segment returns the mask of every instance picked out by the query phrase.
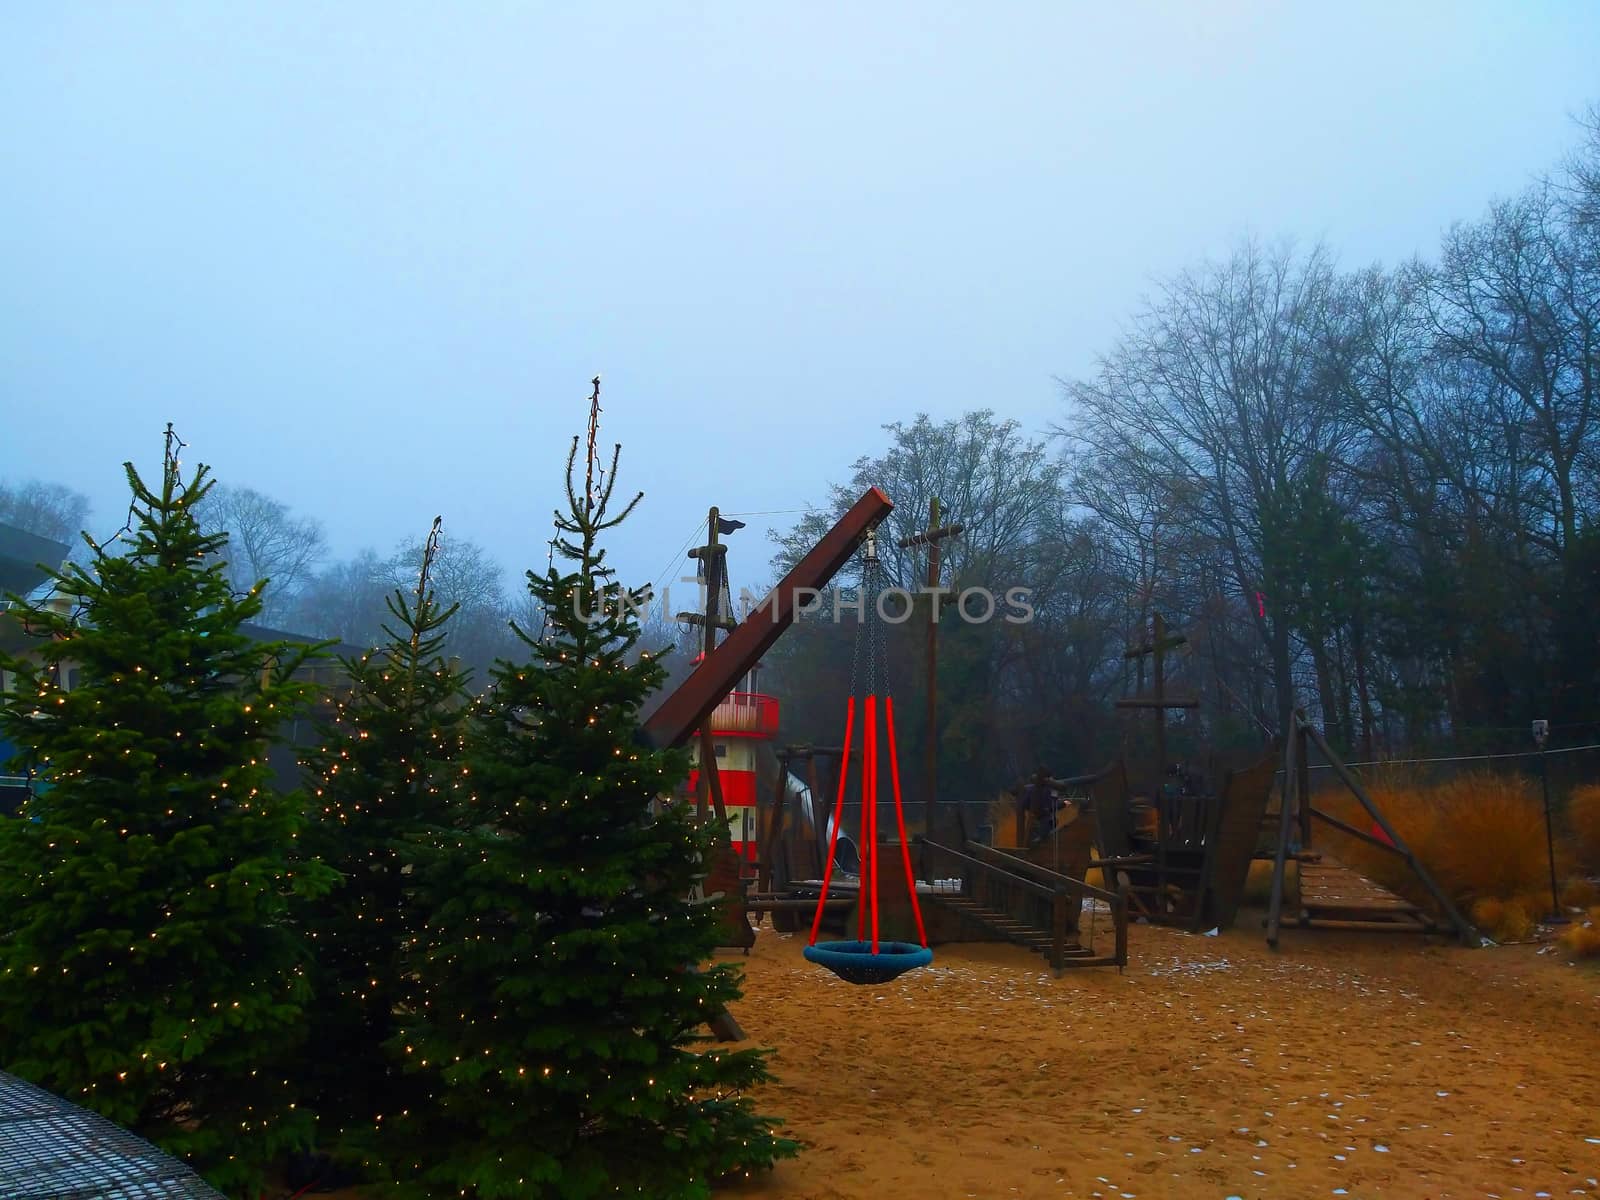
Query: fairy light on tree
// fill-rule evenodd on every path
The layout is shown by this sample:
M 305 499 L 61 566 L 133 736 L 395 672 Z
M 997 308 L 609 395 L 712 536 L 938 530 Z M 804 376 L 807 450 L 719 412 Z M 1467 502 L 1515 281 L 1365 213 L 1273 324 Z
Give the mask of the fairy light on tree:
M 188 1160 L 220 1188 L 255 1192 L 267 1163 L 306 1142 L 311 1128 L 284 1070 L 302 1034 L 306 994 L 302 946 L 289 918 L 292 900 L 327 888 L 333 874 L 317 864 L 293 861 L 304 797 L 275 791 L 265 751 L 280 722 L 306 706 L 312 689 L 291 679 L 316 648 L 251 640 L 239 627 L 260 612 L 260 586 L 237 598 L 217 557 L 226 537 L 202 533 L 193 513 L 211 487 L 204 465 L 185 483 L 178 457 L 184 444 L 168 425 L 160 485 L 153 489 L 126 463 L 132 501 L 125 531 L 102 545 L 85 535 L 92 557 L 54 574 L 54 593 L 71 601 L 72 615 L 47 602 L 25 606 L 35 640 L 26 654 L 0 656 L 16 684 L 0 701 L 0 728 L 39 765 L 47 787 L 24 802 L 23 820 L 0 822 L 0 910 L 8 914 L 0 948 L 0 1059 L 7 1069 L 102 1113 Z M 79 686 L 63 691 L 61 665 L 70 662 L 80 670 Z
M 459 802 L 460 756 L 467 705 L 467 677 L 444 655 L 449 622 L 459 606 L 443 607 L 435 597 L 429 577 L 440 547 L 442 519 L 436 517 L 424 545 L 416 588 L 387 597 L 386 644 L 359 658 L 341 660 L 349 682 L 326 725 L 320 747 L 306 759 L 314 781 L 315 817 L 304 838 L 307 851 L 340 872 L 344 883 L 316 903 L 307 923 L 315 953 L 314 985 L 318 999 L 311 1015 L 306 1068 L 309 1097 L 319 1116 L 319 1147 L 353 1163 L 371 1157 L 382 1120 L 424 1101 L 415 1091 L 416 1076 L 405 1074 L 386 1045 L 395 1033 L 394 1013 L 412 999 L 407 957 L 424 924 L 409 884 L 419 850 L 447 836 L 451 810 Z
M 639 711 L 665 675 L 653 656 L 627 661 L 642 632 L 632 609 L 646 598 L 611 581 L 598 540 L 630 515 L 641 495 L 610 516 L 620 446 L 603 472 L 593 458 L 598 390 L 591 398 L 589 453 L 580 471 L 576 437 L 567 461 L 567 512 L 556 514 L 558 565 L 527 575 L 530 595 L 549 616 L 543 639 L 517 628 L 525 661 L 496 663 L 491 687 L 470 718 L 464 772 L 470 772 L 474 800 L 462 806 L 453 837 L 417 861 L 418 907 L 430 915 L 413 959 L 421 991 L 402 1016 L 392 1045 L 423 1083 L 429 1101 L 383 1119 L 389 1194 L 411 1198 L 470 1193 L 479 1200 L 537 1195 L 700 1195 L 719 1176 L 762 1167 L 795 1150 L 742 1092 L 768 1078 L 764 1051 L 701 1051 L 706 1014 L 738 998 L 740 981 L 734 964 L 687 970 L 710 956 L 719 935 L 714 910 L 688 902 L 711 842 L 681 805 L 652 818 L 652 802 L 687 774 L 685 754 L 651 748 L 640 735 Z

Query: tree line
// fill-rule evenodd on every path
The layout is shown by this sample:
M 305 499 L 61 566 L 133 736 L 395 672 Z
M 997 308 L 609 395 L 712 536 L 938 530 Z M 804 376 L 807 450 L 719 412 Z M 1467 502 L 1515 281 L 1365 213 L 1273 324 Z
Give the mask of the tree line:
M 1589 629 L 1600 591 L 1600 453 L 1600 117 L 1592 113 L 1569 160 L 1445 234 L 1436 254 L 1394 266 L 1342 267 L 1329 247 L 1253 240 L 1161 281 L 1090 373 L 1062 381 L 1060 419 L 1036 435 L 987 408 L 940 422 L 925 414 L 885 425 L 886 447 L 855 462 L 849 478 L 792 529 L 773 532 L 780 576 L 868 485 L 884 487 L 898 506 L 880 543 L 888 584 L 916 588 L 926 571 L 921 550 L 897 545 L 922 527 L 934 496 L 967 531 L 946 545 L 947 583 L 1033 590 L 1034 619 L 1026 625 L 945 620 L 939 682 L 941 778 L 969 793 L 1000 786 L 1041 762 L 1082 769 L 1143 734 L 1144 723 L 1115 715 L 1114 698 L 1149 687 L 1148 661 L 1124 659 L 1158 612 L 1188 637 L 1176 655 L 1174 685 L 1202 701 L 1174 730 L 1178 753 L 1241 752 L 1261 744 L 1303 703 L 1339 749 L 1366 757 L 1518 745 L 1533 717 L 1551 719 L 1559 738 L 1599 733 L 1600 648 Z M 209 531 L 229 530 L 235 588 L 268 578 L 263 620 L 300 632 L 367 646 L 380 639 L 384 597 L 413 570 L 420 544 L 328 563 L 320 527 L 251 488 L 217 489 L 203 518 Z M 849 629 L 827 615 L 799 626 L 771 655 L 793 739 L 834 742 L 850 663 Z M 440 555 L 438 593 L 460 607 L 451 652 L 479 669 L 507 650 L 510 618 L 533 618 L 523 596 L 507 597 L 499 564 L 471 541 L 453 540 Z M 63 488 L 0 487 L 0 520 L 67 530 L 87 507 Z M 919 621 L 891 629 L 901 689 L 914 697 L 921 686 Z M 657 643 L 694 640 L 657 625 Z M 923 730 L 909 729 L 908 752 L 919 753 Z
M 1522 744 L 1536 716 L 1573 738 L 1600 732 L 1600 649 L 1592 628 L 1600 581 L 1600 119 L 1591 113 L 1579 151 L 1522 191 L 1447 231 L 1437 254 L 1392 267 L 1341 268 L 1330 248 L 1246 240 L 1220 261 L 1207 261 L 1163 280 L 1090 373 L 1061 381 L 1062 415 L 1036 438 L 988 409 L 943 422 L 924 415 L 886 426 L 889 448 L 855 463 L 851 478 L 778 544 L 781 573 L 867 484 L 882 486 L 899 505 L 879 546 L 891 582 L 914 588 L 926 571 L 921 549 L 896 545 L 925 524 L 932 496 L 967 532 L 945 547 L 953 586 L 1033 586 L 1037 620 L 1022 626 L 942 620 L 939 764 L 949 795 L 1000 786 L 1040 762 L 1085 770 L 1121 745 L 1147 737 L 1149 718 L 1117 717 L 1113 698 L 1149 688 L 1148 661 L 1124 658 L 1159 611 L 1188 637 L 1175 653 L 1175 689 L 1200 696 L 1202 708 L 1177 722 L 1177 753 L 1247 749 L 1285 727 L 1290 706 L 1304 704 L 1339 748 L 1368 757 Z M 849 632 L 818 620 L 778 647 L 797 737 L 835 738 L 848 678 Z M 915 621 L 896 633 L 904 691 L 920 690 L 920 632 Z

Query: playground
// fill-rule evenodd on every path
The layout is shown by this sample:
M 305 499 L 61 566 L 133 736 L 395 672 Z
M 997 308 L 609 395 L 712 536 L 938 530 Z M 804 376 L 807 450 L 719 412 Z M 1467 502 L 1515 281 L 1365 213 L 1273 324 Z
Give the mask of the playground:
M 878 987 L 853 987 L 802 959 L 804 937 L 761 929 L 748 957 L 746 998 L 735 1014 L 754 1043 L 775 1047 L 777 1081 L 759 1099 L 808 1150 L 729 1194 L 797 1200 L 994 1200 L 1009 1197 L 1483 1197 L 1600 1195 L 1600 1120 L 1593 1107 L 1600 1053 L 1600 976 L 1529 944 L 1487 953 L 1461 949 L 1449 941 L 1287 930 L 1278 953 L 1267 948 L 1254 910 L 1217 938 L 1138 924 L 1126 971 L 1069 971 L 1057 977 L 1039 957 L 1013 945 L 973 944 L 945 947 L 930 966 Z

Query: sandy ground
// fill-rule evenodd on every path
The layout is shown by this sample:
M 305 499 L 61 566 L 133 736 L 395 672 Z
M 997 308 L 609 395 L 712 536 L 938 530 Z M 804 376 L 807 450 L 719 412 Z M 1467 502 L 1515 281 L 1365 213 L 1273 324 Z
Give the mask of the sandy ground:
M 982 1200 L 1165 1197 L 1266 1200 L 1312 1197 L 1600 1197 L 1600 972 L 1529 945 L 1468 951 L 1410 936 L 1285 932 L 1277 955 L 1265 948 L 1257 916 L 1246 912 L 1235 931 L 1213 938 L 1136 925 L 1128 970 L 1084 969 L 1055 979 L 1039 957 L 999 944 L 940 947 L 933 965 L 880 988 L 850 986 L 802 959 L 803 936 L 761 931 L 746 965 L 745 997 L 734 1011 L 755 1044 L 773 1047 L 778 1080 L 760 1095 L 761 1110 L 786 1119 L 786 1132 L 806 1144 L 800 1157 L 725 1195 L 751 1200 Z
M 755 1044 L 774 1046 L 777 1081 L 760 1098 L 807 1150 L 734 1195 L 810 1200 L 1079 1197 L 1482 1197 L 1600 1195 L 1600 974 L 1526 945 L 1469 951 L 1412 937 L 1286 932 L 1275 956 L 1248 912 L 1237 930 L 1216 938 L 1136 926 L 1128 970 L 1079 970 L 1055 979 L 1038 957 L 1003 945 L 948 946 L 938 949 L 933 966 L 881 987 L 852 987 L 803 961 L 802 938 L 762 930 L 747 962 L 746 995 L 736 1013 Z

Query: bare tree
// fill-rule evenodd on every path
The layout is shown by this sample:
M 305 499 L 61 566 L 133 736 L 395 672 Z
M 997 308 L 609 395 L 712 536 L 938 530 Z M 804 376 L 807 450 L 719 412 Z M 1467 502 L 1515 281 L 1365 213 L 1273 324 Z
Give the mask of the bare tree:
M 53 541 L 73 543 L 78 541 L 77 535 L 83 528 L 91 506 L 87 497 L 62 484 L 30 480 L 14 484 L 0 483 L 0 521 Z
M 1422 276 L 1428 314 L 1442 356 L 1479 368 L 1490 385 L 1515 401 L 1514 423 L 1508 431 L 1511 447 L 1525 455 L 1532 477 L 1514 498 L 1532 506 L 1520 523 L 1555 557 L 1563 557 L 1579 536 L 1585 491 L 1592 491 L 1600 474 L 1595 433 L 1600 424 L 1600 281 L 1555 186 L 1544 181 L 1513 200 L 1494 204 L 1486 221 L 1456 227 L 1447 238 L 1439 262 Z
M 207 533 L 225 532 L 228 539 L 224 554 L 231 584 L 237 592 L 245 591 L 265 580 L 263 616 L 268 622 L 284 620 L 293 609 L 298 592 L 309 582 L 316 564 L 325 552 L 324 538 L 318 521 L 293 516 L 287 506 L 249 487 L 217 485 L 207 497 L 198 518 Z
M 395 585 L 389 562 L 367 548 L 348 560 L 335 563 L 311 578 L 296 598 L 291 621 L 296 632 L 337 639 L 350 645 L 367 648 L 378 644 L 383 639 L 382 626 L 388 615 L 384 600 L 393 592 Z
M 1224 261 L 1182 274 L 1164 285 L 1093 379 L 1068 385 L 1070 416 L 1061 431 L 1074 446 L 1084 467 L 1105 477 L 1120 475 L 1154 491 L 1159 508 L 1213 545 L 1228 564 L 1239 596 L 1263 595 L 1269 603 L 1247 609 L 1271 655 L 1280 728 L 1286 728 L 1293 697 L 1292 617 L 1279 602 L 1297 586 L 1281 548 L 1298 487 L 1341 456 L 1353 434 L 1328 393 L 1330 349 L 1338 344 L 1335 276 L 1327 254 L 1318 247 L 1302 257 L 1286 244 L 1269 250 L 1249 241 Z
M 877 543 L 887 582 L 915 588 L 921 581 L 920 550 L 899 548 L 897 541 L 924 528 L 932 498 L 939 498 L 945 520 L 965 523 L 965 534 L 945 544 L 943 557 L 953 577 L 977 585 L 1006 585 L 1005 572 L 1020 562 L 1042 516 L 1050 511 L 1064 474 L 1043 441 L 1025 439 L 1018 421 L 999 419 L 992 410 L 978 410 L 941 423 L 922 413 L 909 423 L 896 422 L 883 427 L 891 442 L 885 453 L 856 460 L 849 485 L 832 487 L 827 508 L 813 512 L 787 534 L 773 535 L 780 548 L 773 565 L 781 576 L 848 508 L 867 487 L 880 486 L 897 504 Z

